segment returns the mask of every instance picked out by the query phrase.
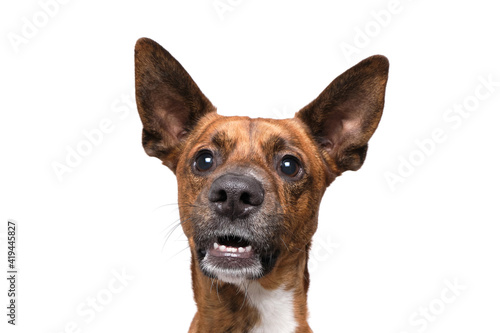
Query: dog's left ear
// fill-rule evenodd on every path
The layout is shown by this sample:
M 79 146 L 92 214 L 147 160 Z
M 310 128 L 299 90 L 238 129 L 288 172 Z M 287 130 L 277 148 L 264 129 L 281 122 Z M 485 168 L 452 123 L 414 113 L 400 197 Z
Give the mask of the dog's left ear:
M 380 55 L 376 55 L 362 61 L 339 76 L 313 101 L 297 113 L 295 117 L 301 120 L 309 129 L 321 150 L 333 174 L 330 181 L 336 176 L 347 170 L 356 170 L 360 168 L 364 161 L 367 152 L 368 142 L 378 125 L 383 111 L 385 92 L 388 75 L 389 64 L 387 58 Z
M 172 55 L 156 42 L 147 38 L 142 38 L 137 41 L 135 48 L 135 78 L 137 106 L 143 125 L 143 134 L 142 139 L 144 148 L 147 154 L 158 158 L 173 171 L 175 171 L 180 151 L 180 144 L 201 118 L 208 113 L 217 111 L 216 109 L 204 95 L 183 67 Z

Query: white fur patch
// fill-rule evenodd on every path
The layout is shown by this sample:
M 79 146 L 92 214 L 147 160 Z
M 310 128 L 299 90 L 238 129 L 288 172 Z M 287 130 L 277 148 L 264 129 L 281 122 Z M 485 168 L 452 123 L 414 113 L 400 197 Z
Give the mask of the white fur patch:
M 293 291 L 287 291 L 282 287 L 272 290 L 265 290 L 258 282 L 252 281 L 248 283 L 246 293 L 247 291 L 247 301 L 258 310 L 261 320 L 260 324 L 252 329 L 250 333 L 294 333 L 297 325 L 294 315 L 294 306 Z M 241 291 L 245 292 L 244 287 Z
M 221 281 L 237 285 L 242 285 L 246 281 L 253 278 L 258 277 L 262 275 L 263 268 L 260 262 L 256 260 L 251 266 L 243 268 L 236 269 L 232 269 L 222 268 L 215 265 L 211 262 L 210 258 L 210 254 L 207 254 L 201 263 L 201 268 L 210 274 L 209 275 L 215 276 Z

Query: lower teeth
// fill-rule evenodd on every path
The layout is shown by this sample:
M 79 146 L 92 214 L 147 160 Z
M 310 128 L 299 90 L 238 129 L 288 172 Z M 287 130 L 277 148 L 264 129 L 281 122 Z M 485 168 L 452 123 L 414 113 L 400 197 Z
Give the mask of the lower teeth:
M 250 245 L 246 247 L 238 247 L 238 248 L 230 246 L 220 245 L 218 243 L 214 243 L 214 249 L 217 249 L 222 252 L 234 253 L 238 252 L 239 253 L 250 252 L 252 248 L 251 247 Z

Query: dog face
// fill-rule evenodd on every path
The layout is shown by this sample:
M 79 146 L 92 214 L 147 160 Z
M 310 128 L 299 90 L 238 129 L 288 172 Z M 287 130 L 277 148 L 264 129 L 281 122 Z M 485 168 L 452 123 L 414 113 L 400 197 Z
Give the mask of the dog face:
M 326 166 L 319 151 L 299 120 L 252 119 L 244 117 L 223 117 L 214 113 L 205 117 L 186 141 L 177 165 L 178 188 L 181 219 L 189 223 L 181 223 L 205 275 L 227 281 L 242 279 L 256 279 L 270 272 L 278 259 L 290 249 L 301 249 L 305 247 L 316 229 L 318 205 L 326 185 Z
M 384 56 L 376 56 L 366 59 L 337 78 L 312 102 L 297 113 L 294 118 L 281 120 L 243 117 L 224 117 L 217 114 L 215 108 L 203 94 L 181 65 L 161 46 L 149 39 L 140 39 L 136 46 L 136 89 L 138 108 L 144 126 L 143 145 L 149 155 L 157 157 L 176 174 L 178 182 L 178 199 L 182 227 L 188 239 L 193 257 L 200 270 L 207 276 L 231 283 L 252 279 L 258 279 L 272 272 L 275 266 L 292 259 L 294 253 L 308 251 L 310 241 L 317 227 L 319 203 L 327 186 L 345 170 L 358 170 L 365 158 L 368 140 L 376 129 L 382 113 L 389 64 Z

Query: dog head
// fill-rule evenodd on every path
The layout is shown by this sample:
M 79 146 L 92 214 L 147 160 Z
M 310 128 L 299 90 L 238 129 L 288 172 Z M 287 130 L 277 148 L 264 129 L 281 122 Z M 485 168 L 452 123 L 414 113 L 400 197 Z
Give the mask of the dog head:
M 345 171 L 359 169 L 364 162 L 368 141 L 376 129 L 382 114 L 388 71 L 388 60 L 382 56 L 374 56 L 364 60 L 338 77 L 311 103 L 296 113 L 295 118 L 283 120 L 241 117 L 225 117 L 217 114 L 216 109 L 204 95 L 182 66 L 163 48 L 152 40 L 143 38 L 136 43 L 135 54 L 136 94 L 138 108 L 143 125 L 143 145 L 148 155 L 157 157 L 176 174 L 178 182 L 178 199 L 182 228 L 188 239 L 195 264 L 207 276 L 229 282 L 261 278 L 289 260 L 292 265 L 296 253 L 307 253 L 311 239 L 317 227 L 319 205 L 325 189 L 334 179 Z

